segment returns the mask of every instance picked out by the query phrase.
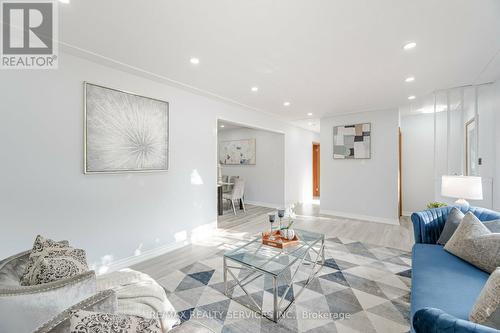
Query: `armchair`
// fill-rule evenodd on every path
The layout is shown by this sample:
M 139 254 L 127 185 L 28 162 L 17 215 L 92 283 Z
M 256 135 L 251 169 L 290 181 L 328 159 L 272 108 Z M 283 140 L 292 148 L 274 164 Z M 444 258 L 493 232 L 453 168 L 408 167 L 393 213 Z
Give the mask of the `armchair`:
M 26 266 L 30 251 L 25 251 L 0 261 L 0 332 L 8 332 L 25 333 L 32 332 L 44 323 L 78 302 L 92 296 L 96 293 L 96 283 L 94 271 L 89 271 L 70 278 L 44 284 L 31 286 L 20 286 L 20 280 Z

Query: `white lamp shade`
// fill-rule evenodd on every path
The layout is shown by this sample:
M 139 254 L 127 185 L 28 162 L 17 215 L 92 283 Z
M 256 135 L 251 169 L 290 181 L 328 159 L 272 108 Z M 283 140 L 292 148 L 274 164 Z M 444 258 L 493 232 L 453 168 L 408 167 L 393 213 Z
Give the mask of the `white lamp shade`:
M 450 176 L 446 175 L 442 176 L 441 193 L 442 196 L 463 199 L 478 200 L 482 200 L 483 198 L 481 177 L 465 176 Z

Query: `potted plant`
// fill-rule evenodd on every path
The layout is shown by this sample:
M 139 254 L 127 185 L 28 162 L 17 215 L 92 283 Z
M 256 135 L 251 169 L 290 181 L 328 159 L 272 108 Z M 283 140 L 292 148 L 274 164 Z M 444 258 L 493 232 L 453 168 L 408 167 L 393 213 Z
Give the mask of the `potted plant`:
M 448 205 L 446 203 L 438 202 L 431 202 L 427 204 L 427 208 L 429 209 L 443 207 L 444 207 Z

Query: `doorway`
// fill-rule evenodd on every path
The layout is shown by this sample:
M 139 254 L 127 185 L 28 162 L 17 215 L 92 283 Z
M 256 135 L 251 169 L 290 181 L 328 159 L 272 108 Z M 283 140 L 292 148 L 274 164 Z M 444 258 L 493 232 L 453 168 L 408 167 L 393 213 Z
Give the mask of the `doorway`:
M 313 163 L 313 197 L 317 199 L 320 195 L 320 144 L 318 143 L 313 143 L 313 150 L 312 154 L 313 158 L 312 157 Z
M 283 207 L 285 200 L 285 137 L 284 133 L 241 123 L 218 119 L 217 124 L 217 196 L 218 228 L 231 228 L 237 225 L 248 222 L 260 214 L 270 212 L 277 207 Z

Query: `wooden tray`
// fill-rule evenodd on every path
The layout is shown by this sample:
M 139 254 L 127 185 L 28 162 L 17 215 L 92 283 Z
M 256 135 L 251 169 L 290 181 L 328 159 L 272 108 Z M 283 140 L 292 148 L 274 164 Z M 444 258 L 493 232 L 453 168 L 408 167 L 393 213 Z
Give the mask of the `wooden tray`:
M 280 232 L 276 230 L 272 232 L 275 239 L 275 240 L 269 240 L 270 232 L 263 232 L 262 235 L 262 244 L 277 248 L 282 249 L 286 247 L 295 245 L 299 243 L 299 239 L 297 235 L 292 239 L 290 240 L 281 237 L 279 233 Z

